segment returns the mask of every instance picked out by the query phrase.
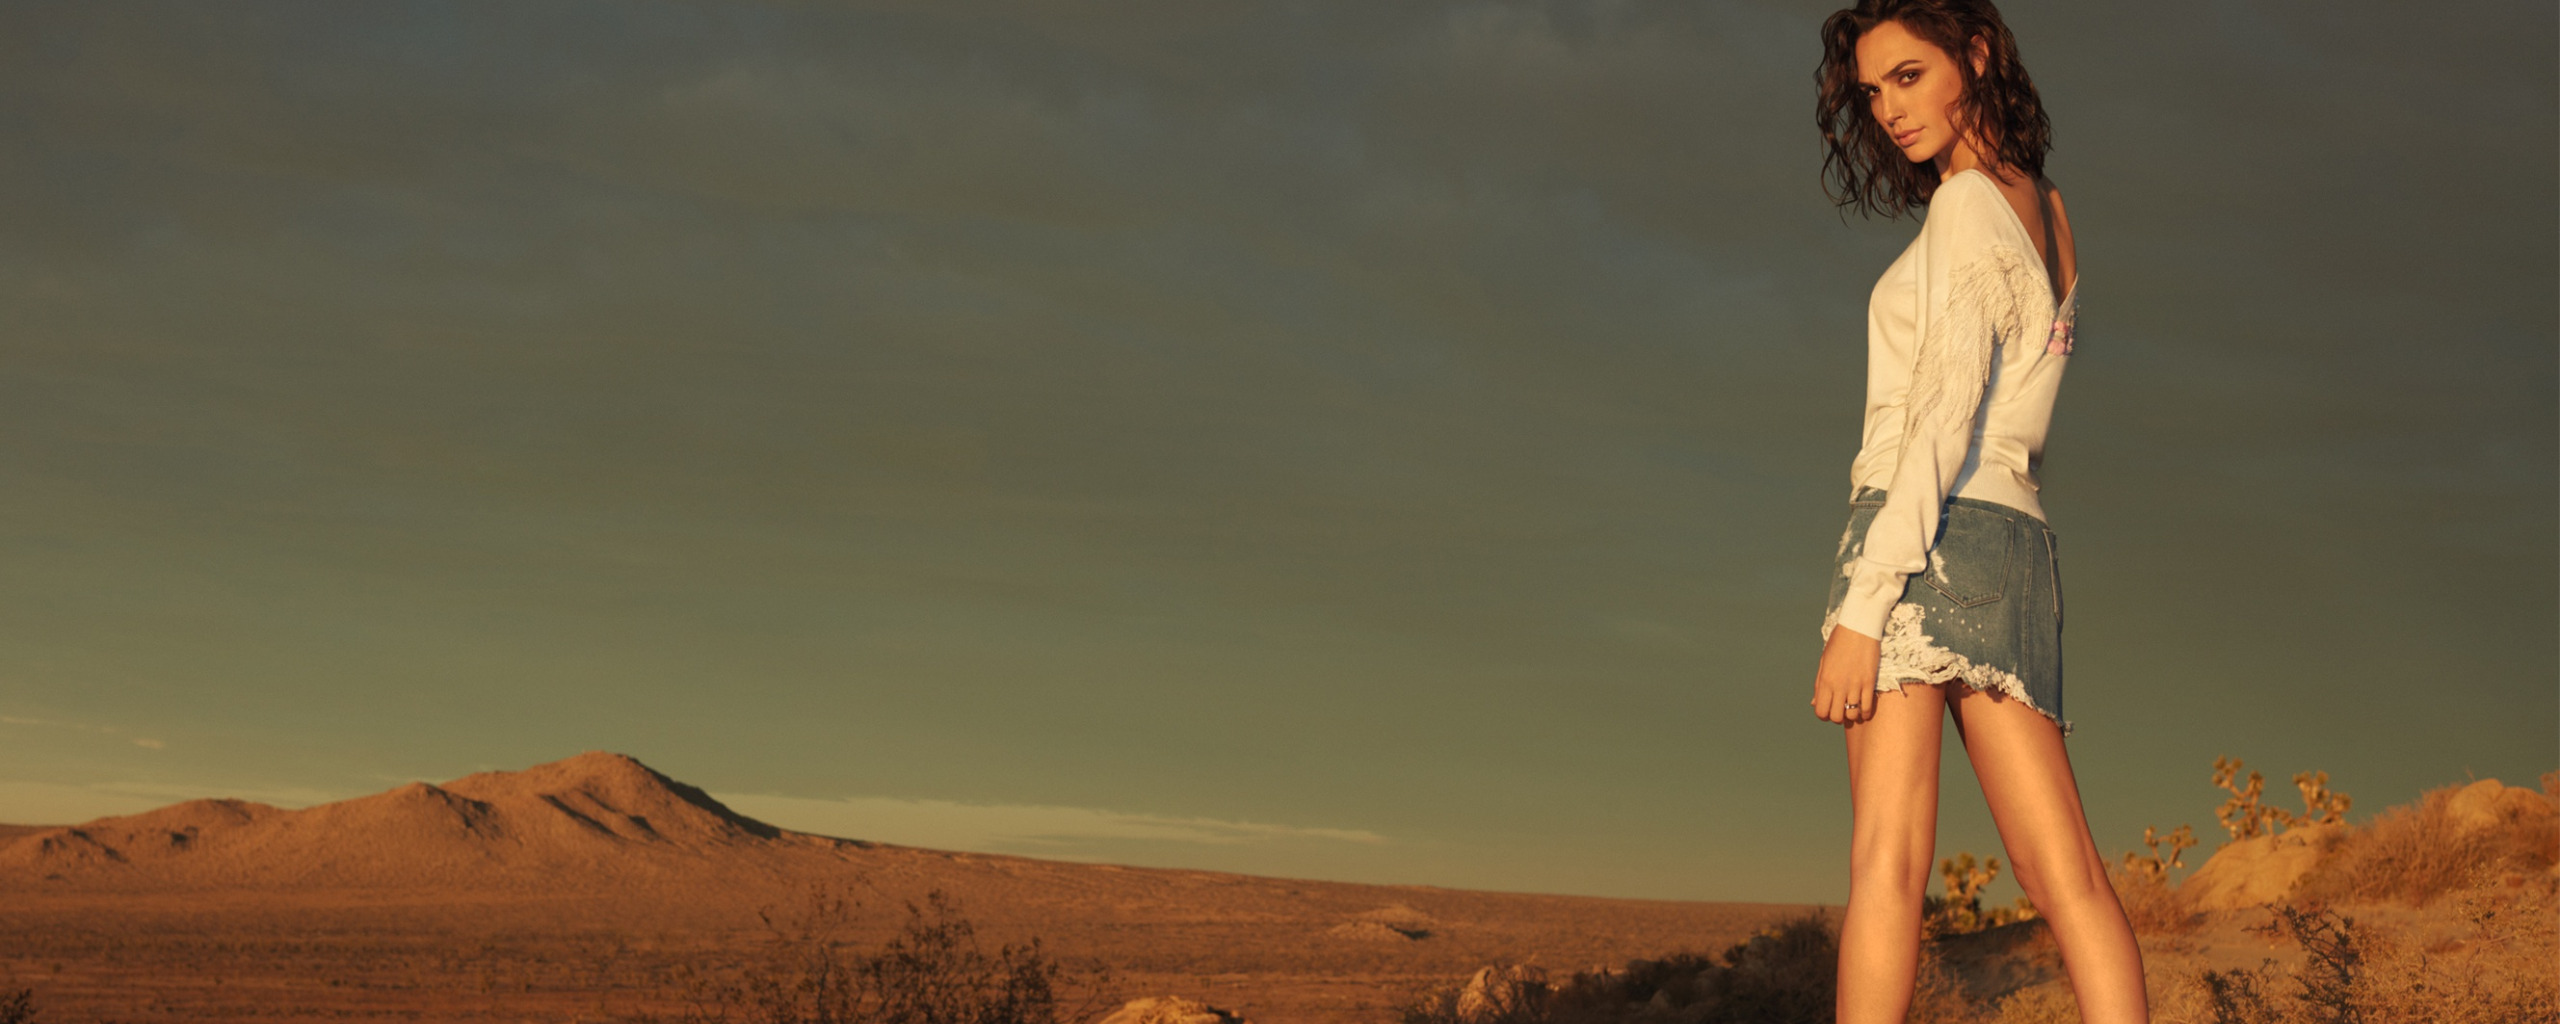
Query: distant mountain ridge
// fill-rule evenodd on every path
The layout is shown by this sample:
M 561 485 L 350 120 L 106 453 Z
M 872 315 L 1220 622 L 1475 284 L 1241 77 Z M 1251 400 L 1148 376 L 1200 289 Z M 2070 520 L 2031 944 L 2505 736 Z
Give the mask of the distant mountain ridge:
M 625 755 L 593 751 L 524 770 L 481 772 L 440 785 L 413 782 L 385 792 L 293 811 L 235 799 L 194 800 L 138 814 L 0 838 L 0 883 L 42 881 L 115 885 L 120 880 L 194 886 L 297 887 L 397 887 L 527 882 L 549 887 L 607 882 L 631 873 L 664 874 L 723 860 L 732 868 L 773 858 L 870 845 L 783 830 L 734 812 L 699 788 L 674 780 Z

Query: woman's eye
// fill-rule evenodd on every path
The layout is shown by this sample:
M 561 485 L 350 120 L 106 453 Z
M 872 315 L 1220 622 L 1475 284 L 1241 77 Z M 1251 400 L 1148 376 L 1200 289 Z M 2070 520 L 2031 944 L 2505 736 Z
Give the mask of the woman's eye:
M 1902 84 L 1909 84 L 1916 79 L 1919 73 L 1917 70 L 1904 72 L 1899 78 Z

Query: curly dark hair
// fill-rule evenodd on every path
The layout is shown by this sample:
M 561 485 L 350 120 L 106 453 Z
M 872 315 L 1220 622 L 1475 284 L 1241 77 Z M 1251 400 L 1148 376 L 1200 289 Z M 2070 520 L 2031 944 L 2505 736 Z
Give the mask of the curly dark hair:
M 1826 149 L 1822 173 L 1826 191 L 1839 206 L 1893 219 L 1929 202 L 1940 180 L 1934 168 L 1908 160 L 1872 115 L 1857 81 L 1855 47 L 1860 36 L 1877 25 L 1893 21 L 1952 56 L 1963 86 L 1956 108 L 1957 128 L 1978 138 L 1984 151 L 2003 165 L 2040 179 L 2052 129 L 2018 53 L 2014 38 L 1989 0 L 1860 0 L 1855 7 L 1831 14 L 1821 29 L 1824 53 L 1816 74 L 1818 97 L 1817 121 Z M 1975 39 L 1983 40 L 1989 55 L 1978 75 L 1968 54 Z

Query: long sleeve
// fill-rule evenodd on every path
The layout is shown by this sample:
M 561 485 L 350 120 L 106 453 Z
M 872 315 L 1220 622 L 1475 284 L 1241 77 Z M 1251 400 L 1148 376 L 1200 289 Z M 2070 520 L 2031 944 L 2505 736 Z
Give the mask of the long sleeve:
M 2011 241 L 2005 196 L 1978 175 L 1961 175 L 1942 186 L 1932 202 L 1917 251 L 1917 336 L 1897 462 L 1887 487 L 1886 502 L 1870 526 L 1838 614 L 1838 625 L 1879 638 L 1911 575 L 1926 569 L 1945 503 L 1967 459 L 1981 407 L 2002 343 L 2027 337 L 2039 314 L 2037 273 Z

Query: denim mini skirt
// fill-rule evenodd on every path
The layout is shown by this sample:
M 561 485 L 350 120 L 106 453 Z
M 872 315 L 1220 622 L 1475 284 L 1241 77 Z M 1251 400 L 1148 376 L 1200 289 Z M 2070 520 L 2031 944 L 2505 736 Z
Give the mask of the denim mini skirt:
M 1929 568 L 1910 577 L 1885 626 L 1877 689 L 1892 692 L 1906 683 L 1936 684 L 1960 679 L 1978 690 L 2025 702 L 2070 734 L 2072 724 L 2062 718 L 2062 661 L 2060 641 L 2063 614 L 2055 533 L 2036 516 L 2012 507 L 1971 498 L 1952 497 L 1946 502 Z M 1836 554 L 1822 636 L 1827 643 L 1867 531 L 1885 501 L 1885 490 L 1861 486 L 1851 500 L 1849 521 Z

